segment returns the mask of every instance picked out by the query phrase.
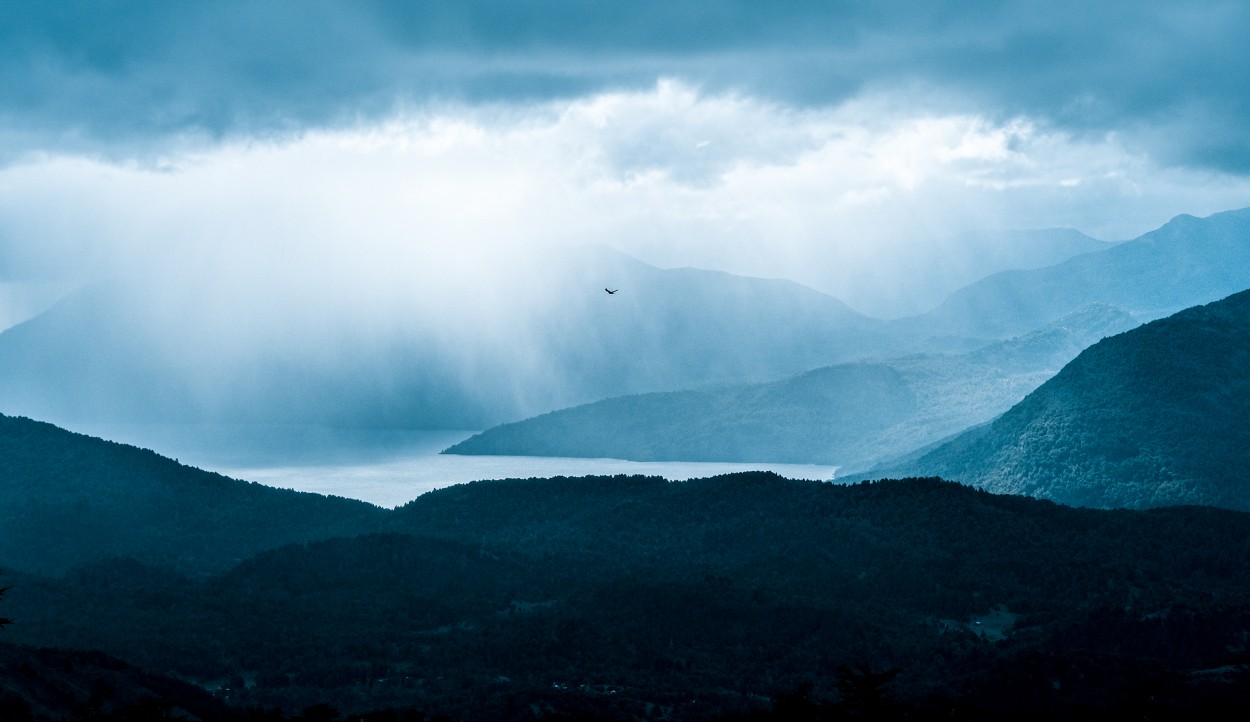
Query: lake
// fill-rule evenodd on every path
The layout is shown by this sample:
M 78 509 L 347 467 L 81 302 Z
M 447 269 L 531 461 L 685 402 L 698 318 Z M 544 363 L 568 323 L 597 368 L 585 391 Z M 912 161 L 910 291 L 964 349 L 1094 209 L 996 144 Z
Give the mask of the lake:
M 789 478 L 827 480 L 838 470 L 836 466 L 793 464 L 706 462 L 638 462 L 613 459 L 507 456 L 464 456 L 439 454 L 442 450 L 472 435 L 474 431 L 434 431 L 339 429 L 303 426 L 188 424 L 67 424 L 71 430 L 149 449 L 192 466 L 271 486 L 358 499 L 386 507 L 403 504 L 426 492 L 451 485 L 485 479 L 630 474 L 653 475 L 679 481 L 741 471 L 768 470 Z

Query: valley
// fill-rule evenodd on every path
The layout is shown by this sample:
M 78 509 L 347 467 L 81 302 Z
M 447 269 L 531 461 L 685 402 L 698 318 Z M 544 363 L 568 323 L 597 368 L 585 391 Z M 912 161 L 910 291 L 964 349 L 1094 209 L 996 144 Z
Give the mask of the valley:
M 756 470 L 677 481 L 658 476 L 619 475 L 481 480 L 434 489 L 390 510 L 347 499 L 274 489 L 187 467 L 148 451 L 17 417 L 0 417 L 5 612 L 14 618 L 1 651 L 13 658 L 27 645 L 95 649 L 125 662 L 108 662 L 113 693 L 97 702 L 125 718 L 141 709 L 200 709 L 204 719 L 243 719 L 244 709 L 268 709 L 272 720 L 351 710 L 475 719 L 590 718 L 787 719 L 789 714 L 859 714 L 978 719 L 1021 714 L 1020 695 L 1043 717 L 1100 716 L 1140 708 L 1161 719 L 1179 719 L 1217 705 L 1243 705 L 1246 649 L 1232 642 L 1249 634 L 1250 522 L 1237 476 L 1220 473 L 1249 447 L 1213 408 L 1235 415 L 1244 400 L 1246 291 L 1098 341 L 1001 417 L 909 459 L 908 467 L 828 481 L 803 481 Z M 1079 480 L 1083 495 L 1058 500 L 1111 508 L 1092 509 L 985 491 L 1003 482 L 972 477 L 979 488 L 956 483 L 973 467 L 949 465 L 956 452 L 1018 475 L 1000 456 L 968 450 L 1009 433 L 1059 392 L 1067 423 L 1078 422 L 1085 407 L 1119 415 L 1078 435 L 1092 450 L 1133 443 L 1133 424 L 1142 423 L 1152 449 L 1184 452 L 1157 464 L 1184 470 L 1182 458 L 1220 462 L 1190 466 L 1189 487 L 1134 474 Z M 1230 430 L 1229 445 L 1202 452 L 1186 436 L 1199 421 Z M 1015 348 L 1071 338 L 1050 332 L 971 354 L 1011 362 Z M 48 699 L 8 682 L 13 708 L 31 712 Z M 1087 403 L 1068 387 L 1076 380 L 1099 394 Z M 193 686 L 143 675 L 137 670 L 159 670 Z M 71 675 L 58 681 L 64 694 L 83 682 Z M 1046 497 L 1057 493 L 1026 486 L 1008 490 Z M 1043 472 L 1061 490 L 1075 485 L 1053 472 Z M 1098 460 L 1093 452 L 1077 447 L 1067 458 Z M 324 439 L 307 453 L 326 455 Z M 872 689 L 865 701 L 847 690 Z
M 1212 0 L 764 3 L 740 0 L 592 3 L 579 0 L 156 2 L 0 2 L 0 722 L 1240 722 L 1250 718 L 1250 87 L 1250 4 Z

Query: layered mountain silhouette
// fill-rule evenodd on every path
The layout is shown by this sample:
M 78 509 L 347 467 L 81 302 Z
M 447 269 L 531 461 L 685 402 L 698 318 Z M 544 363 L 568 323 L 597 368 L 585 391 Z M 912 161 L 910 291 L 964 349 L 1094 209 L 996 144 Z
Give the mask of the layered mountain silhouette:
M 0 415 L 0 566 L 29 572 L 60 573 L 76 565 L 113 556 L 126 556 L 196 575 L 223 570 L 262 550 L 298 541 L 357 534 L 374 529 L 385 513 L 380 508 L 358 501 L 271 488 L 191 468 L 146 450 L 73 433 L 46 423 Z
M 905 463 L 886 466 L 867 475 L 889 476 L 923 471 L 1002 493 L 1025 494 L 1083 506 L 1140 508 L 1195 503 L 1250 511 L 1250 490 L 1245 471 L 1250 461 L 1250 427 L 1244 421 L 1250 413 L 1250 290 L 1207 305 L 1191 308 L 1103 341 L 1087 349 L 1055 376 L 993 422 L 969 431 Z
M 979 711 L 972 718 L 1103 718 L 1126 705 L 1148 708 L 1154 718 L 1177 719 L 1224 704 L 1248 705 L 1244 649 L 1234 644 L 1250 630 L 1250 514 L 1198 506 L 1146 511 L 1077 509 L 926 478 L 839 486 L 753 473 L 674 483 L 650 476 L 483 481 L 440 489 L 395 510 L 265 488 L 179 466 L 155 454 L 12 417 L 0 417 L 3 542 L 5 641 L 63 650 L 0 646 L 0 712 L 70 714 L 54 694 L 123 719 L 161 718 L 173 705 L 215 719 L 257 719 L 248 709 L 281 709 L 293 719 L 335 719 L 340 709 L 384 719 L 448 714 L 454 719 L 502 719 L 539 710 L 552 717 L 714 719 L 768 712 L 783 720 L 800 683 L 811 683 L 826 712 L 862 713 L 836 691 L 896 669 L 876 701 L 912 719 L 948 719 L 951 708 Z M 1243 298 L 1197 312 L 1203 333 L 1224 333 L 1230 318 L 1246 318 Z M 219 690 L 216 701 L 151 671 Z
M 1092 305 L 1038 331 L 958 356 L 924 355 L 886 361 L 828 366 L 776 382 L 617 397 L 491 428 L 451 447 L 446 453 L 619 458 L 644 461 L 660 460 L 819 463 L 861 468 L 946 437 L 1005 411 L 1061 368 L 1092 342 L 1137 325 L 1131 317 L 1106 305 Z
M 1088 343 L 1131 327 L 1128 317 L 1147 321 L 1196 303 L 1208 302 L 1250 284 L 1250 213 L 1250 209 L 1213 215 L 1203 220 L 1184 215 L 1135 240 L 1077 256 L 1048 268 L 997 273 L 956 293 L 931 313 L 889 324 L 896 333 L 912 335 L 912 347 L 964 350 L 952 356 L 922 356 L 826 368 L 768 383 L 613 398 L 495 427 L 448 450 L 453 453 L 611 457 L 641 460 L 713 460 L 815 462 L 859 469 L 937 441 L 1001 413 L 1056 372 Z
M 886 323 L 857 313 L 838 300 L 798 284 L 695 269 L 659 269 L 601 246 L 568 249 L 532 258 L 516 274 L 429 294 L 389 288 L 374 298 L 329 285 L 291 301 L 254 278 L 225 284 L 198 278 L 118 281 L 86 288 L 43 313 L 0 334 L 0 409 L 59 422 L 191 422 L 292 423 L 395 428 L 479 428 L 610 397 L 718 384 L 771 381 L 832 364 L 937 350 L 966 350 L 1033 331 L 1093 303 L 1110 304 L 1140 319 L 1154 318 L 1250 285 L 1249 210 L 1198 219 L 1182 215 L 1154 233 L 1042 269 L 999 273 L 965 288 L 927 315 Z M 1098 243 L 1053 232 L 1063 256 Z
M 932 312 L 896 322 L 898 327 L 920 335 L 995 338 L 1022 333 L 1042 326 L 1090 303 L 1109 303 L 1143 320 L 1155 319 L 1193 305 L 1210 302 L 1250 286 L 1250 208 L 1214 214 L 1204 219 L 1182 214 L 1156 230 L 1102 251 L 1080 255 L 1048 268 L 999 272 L 957 291 Z
M 932 478 L 844 486 L 752 473 L 673 483 L 657 478 L 617 476 L 481 482 L 438 490 L 387 514 L 391 533 L 317 541 L 265 551 L 207 579 L 191 579 L 164 568 L 121 558 L 84 564 L 57 578 L 5 575 L 14 588 L 3 609 L 19 620 L 4 633 L 22 644 L 94 646 L 138 666 L 229 688 L 229 701 L 240 706 L 302 710 L 320 702 L 353 712 L 405 707 L 462 720 L 529 717 L 532 704 L 553 717 L 715 719 L 777 705 L 803 681 L 829 698 L 849 680 L 841 668 L 877 673 L 898 670 L 880 700 L 915 710 L 907 719 L 950 719 L 950 708 L 982 710 L 970 718 L 1101 718 L 1126 704 L 1147 705 L 1154 718 L 1171 719 L 1216 694 L 1245 704 L 1244 651 L 1235 644 L 1250 627 L 1250 526 L 1244 513 L 1205 508 L 1136 511 L 1073 509 L 1040 500 L 994 495 Z

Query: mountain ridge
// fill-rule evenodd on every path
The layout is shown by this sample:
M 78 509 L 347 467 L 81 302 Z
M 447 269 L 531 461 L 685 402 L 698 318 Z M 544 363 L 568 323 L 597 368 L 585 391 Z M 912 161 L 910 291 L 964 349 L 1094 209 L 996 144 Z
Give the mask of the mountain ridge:
M 188 467 L 151 451 L 71 432 L 53 425 L 20 417 L 0 415 L 0 558 L 6 566 L 31 572 L 58 573 L 80 563 L 112 556 L 131 556 L 150 563 L 164 564 L 193 575 L 220 570 L 260 550 L 292 542 L 332 536 L 352 535 L 371 530 L 384 518 L 384 511 L 364 502 L 267 487 Z
M 268 715 L 333 716 L 328 705 L 358 713 L 411 709 L 463 719 L 530 718 L 533 704 L 550 716 L 702 720 L 768 713 L 785 720 L 786 695 L 804 681 L 837 704 L 849 670 L 892 670 L 889 701 L 916 719 L 949 719 L 951 708 L 981 710 L 981 719 L 1017 718 L 1022 710 L 1050 719 L 1100 717 L 1127 704 L 1149 705 L 1155 718 L 1182 715 L 1202 701 L 1245 689 L 1244 651 L 1228 643 L 1250 634 L 1250 514 L 1202 506 L 1141 511 L 1081 509 L 925 477 L 849 485 L 791 480 L 759 471 L 681 482 L 635 476 L 500 480 L 445 487 L 394 510 L 374 509 L 358 533 L 342 526 L 344 507 L 331 503 L 327 514 L 308 513 L 305 495 L 272 490 L 274 499 L 320 525 L 319 531 L 188 566 L 186 549 L 202 555 L 200 540 L 167 533 L 164 556 L 145 555 L 154 540 L 127 547 L 109 542 L 170 513 L 134 496 L 101 526 L 98 512 L 72 515 L 24 548 L 0 546 L 0 565 L 63 538 L 78 562 L 37 573 L 6 571 L 3 613 L 16 619 L 3 633 L 15 643 L 99 649 L 127 663 L 212 687 L 246 720 L 247 708 L 280 709 Z M 26 497 L 62 505 L 65 493 L 54 481 L 72 474 L 89 513 L 99 510 L 120 485 L 86 472 L 103 464 L 131 477 L 135 458 L 166 470 L 180 467 L 150 452 L 77 435 L 24 419 L 0 418 L 0 481 L 21 494 L 0 494 L 0 515 L 29 506 Z M 210 529 L 213 543 L 253 532 L 252 500 L 204 515 L 202 498 L 183 510 L 177 526 Z M 193 699 L 186 687 L 122 671 L 113 698 L 125 710 L 136 694 Z M 42 705 L 26 674 L 0 710 Z M 248 484 L 182 470 L 231 493 Z M 7 647 L 0 646 L 0 685 L 22 670 L 3 666 Z M 53 660 L 85 659 L 73 650 L 44 655 Z M 77 684 L 86 677 L 56 674 L 58 684 Z M 262 504 L 267 528 L 281 519 Z
M 1157 229 L 1098 252 L 1080 255 L 1048 268 L 999 272 L 953 293 L 939 307 L 925 314 L 894 322 L 899 328 L 912 333 L 995 337 L 1023 332 L 1050 322 L 1076 308 L 1095 302 L 1110 303 L 1144 320 L 1151 320 L 1196 304 L 1210 302 L 1250 286 L 1250 208 L 1220 212 L 1202 219 L 1183 213 Z
M 1072 313 L 1044 329 L 958 356 L 925 355 L 824 367 L 778 381 L 611 398 L 488 429 L 445 450 L 449 454 L 539 455 L 656 460 L 816 463 L 849 466 L 890 458 L 923 443 L 935 441 L 1003 412 L 1092 342 L 1135 325 L 1134 319 L 1102 303 Z
M 93 645 L 132 663 L 199 680 L 231 680 L 230 699 L 237 704 L 300 710 L 320 701 L 353 711 L 410 706 L 463 719 L 512 719 L 529 704 L 550 705 L 551 712 L 594 711 L 596 717 L 695 720 L 748 711 L 806 680 L 833 698 L 842 668 L 899 669 L 890 698 L 948 720 L 951 705 L 984 707 L 986 719 L 1014 717 L 1024 708 L 1050 718 L 1081 718 L 1072 709 L 1113 710 L 1124 701 L 1187 704 L 1239 677 L 1241 653 L 1228 645 L 1250 628 L 1247 598 L 1250 515 L 1197 506 L 1147 511 L 1077 509 L 1026 497 L 996 495 L 939 479 L 892 480 L 848 486 L 745 473 L 684 482 L 625 476 L 475 482 L 431 492 L 392 512 L 388 532 L 294 544 L 257 553 L 228 570 L 197 580 L 128 560 L 110 559 L 78 567 L 57 579 L 18 576 L 5 608 L 22 622 L 5 633 L 24 643 Z M 1208 686 L 1163 684 L 1232 665 Z M 1145 676 L 1156 681 L 1145 693 L 1130 686 Z
M 1077 505 L 1147 507 L 1179 504 L 1206 504 L 1250 511 L 1250 488 L 1244 483 L 1244 468 L 1250 461 L 1250 433 L 1241 421 L 1250 411 L 1250 291 L 1242 291 L 1219 301 L 1188 309 L 1092 345 L 1050 380 L 992 422 L 969 431 L 907 463 L 853 475 L 852 479 L 925 470 L 1001 492 L 1035 495 Z

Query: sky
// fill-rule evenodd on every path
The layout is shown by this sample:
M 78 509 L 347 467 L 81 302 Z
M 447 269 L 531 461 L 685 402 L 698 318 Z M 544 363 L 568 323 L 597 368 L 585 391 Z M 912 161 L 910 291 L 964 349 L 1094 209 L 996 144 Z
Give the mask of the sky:
M 0 2 L 0 284 L 25 285 L 41 300 L 70 284 L 119 275 L 182 289 L 267 287 L 276 299 L 304 299 L 331 288 L 340 296 L 385 298 L 389 289 L 478 287 L 526 267 L 541 249 L 588 243 L 605 244 L 662 267 L 694 266 L 797 280 L 882 316 L 920 310 L 898 300 L 917 279 L 899 260 L 941 256 L 963 232 L 1071 227 L 1103 240 L 1131 239 L 1181 213 L 1201 215 L 1250 205 L 1250 4 L 1235 1 L 1015 2 L 579 2 L 571 1 L 341 2 Z

